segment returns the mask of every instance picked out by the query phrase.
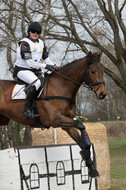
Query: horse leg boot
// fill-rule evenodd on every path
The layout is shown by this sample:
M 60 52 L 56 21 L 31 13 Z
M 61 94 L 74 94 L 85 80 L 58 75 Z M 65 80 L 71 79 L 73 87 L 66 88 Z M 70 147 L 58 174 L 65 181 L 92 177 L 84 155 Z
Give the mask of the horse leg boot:
M 83 129 L 79 130 L 81 131 L 81 135 L 83 142 L 85 146 L 85 149 L 81 150 L 80 153 L 82 157 L 86 162 L 86 166 L 88 167 L 89 172 L 89 176 L 95 178 L 95 177 L 99 177 L 99 174 L 95 167 L 95 165 L 93 161 L 91 160 L 90 155 L 90 148 L 91 144 L 92 144 L 86 131 L 84 130 L 86 129 L 81 130 Z M 86 150 L 86 155 L 85 153 Z M 88 155 L 87 153 L 88 150 Z
M 86 162 L 86 166 L 88 167 L 89 172 L 89 176 L 95 178 L 95 177 L 99 177 L 99 174 L 95 167 L 95 165 L 93 161 L 91 160 L 90 155 L 90 148 L 92 143 L 91 142 L 89 138 L 88 134 L 85 129 L 85 126 L 82 130 L 82 126 L 79 130 L 81 131 L 81 137 L 84 144 L 85 148 L 80 151 L 80 153 L 82 157 Z M 79 123 L 79 125 L 83 125 L 84 126 L 82 123 Z
M 30 89 L 27 94 L 26 99 L 26 100 L 23 113 L 23 118 L 26 119 L 34 119 L 35 117 L 35 116 L 31 111 L 31 109 L 33 102 L 34 99 L 36 94 L 36 89 L 34 85 L 30 87 Z
M 68 133 L 71 138 L 78 144 L 81 149 L 80 153 L 82 157 L 86 162 L 86 164 L 88 168 L 89 172 L 89 176 L 94 177 L 94 178 L 99 176 L 99 175 L 96 169 L 93 161 L 91 160 L 90 155 L 90 149 L 91 143 L 89 138 L 88 135 L 85 130 L 85 126 L 80 122 L 67 117 L 62 115 L 57 115 L 56 119 L 53 122 L 53 127 L 59 127 L 59 126 Z M 81 132 L 81 137 L 78 131 L 79 129 Z

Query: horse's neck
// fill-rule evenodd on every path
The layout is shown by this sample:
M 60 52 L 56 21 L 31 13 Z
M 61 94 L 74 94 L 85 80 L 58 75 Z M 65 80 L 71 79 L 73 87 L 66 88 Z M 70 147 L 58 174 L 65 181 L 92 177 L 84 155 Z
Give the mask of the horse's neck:
M 67 80 L 62 78 L 61 80 L 63 85 L 64 85 L 66 90 L 67 90 L 67 93 L 71 93 L 69 94 L 73 97 L 75 97 L 78 90 L 82 83 L 82 75 L 84 67 L 85 62 L 84 59 L 80 59 L 82 60 L 75 61 L 77 62 L 70 65 L 63 70 L 60 71 L 60 75 L 61 74 L 69 79 Z
M 73 80 L 79 83 L 82 83 L 82 79 L 81 81 L 82 77 L 82 73 L 84 66 L 85 61 L 83 60 L 86 58 L 82 58 L 84 59 L 81 59 L 77 61 L 75 61 L 77 62 L 70 65 L 71 66 L 66 67 L 66 69 L 62 71 L 61 69 L 61 74 L 68 77 Z

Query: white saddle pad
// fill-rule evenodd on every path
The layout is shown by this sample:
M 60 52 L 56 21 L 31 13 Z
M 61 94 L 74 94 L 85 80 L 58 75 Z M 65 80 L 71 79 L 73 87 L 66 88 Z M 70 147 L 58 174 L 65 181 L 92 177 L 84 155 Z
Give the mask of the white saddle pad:
M 14 84 L 16 85 L 14 86 L 11 94 L 11 100 L 25 99 L 26 99 L 26 94 L 24 90 L 25 89 L 25 85 Z
M 24 90 L 25 90 L 25 85 L 15 84 L 15 86 L 13 88 L 11 95 L 11 100 L 17 100 L 22 99 L 26 99 L 26 94 Z M 38 99 L 42 93 L 44 89 L 44 86 L 40 91 L 37 97 Z

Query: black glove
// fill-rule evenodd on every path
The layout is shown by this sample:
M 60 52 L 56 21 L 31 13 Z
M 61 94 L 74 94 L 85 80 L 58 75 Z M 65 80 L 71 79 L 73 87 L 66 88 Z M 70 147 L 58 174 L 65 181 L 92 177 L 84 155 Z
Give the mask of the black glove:
M 51 71 L 57 71 L 58 69 L 59 68 L 55 65 L 51 65 L 47 64 L 45 68 L 46 69 L 50 70 Z
M 51 70 L 49 71 L 54 71 L 55 69 L 56 68 L 52 65 L 48 65 L 48 63 L 45 68 L 46 69 Z
M 55 71 L 56 71 L 60 68 L 58 66 L 54 65 Z

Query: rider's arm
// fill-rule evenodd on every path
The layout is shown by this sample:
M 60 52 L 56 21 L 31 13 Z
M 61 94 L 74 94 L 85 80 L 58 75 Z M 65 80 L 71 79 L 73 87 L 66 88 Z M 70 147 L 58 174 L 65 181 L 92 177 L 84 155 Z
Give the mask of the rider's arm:
M 40 61 L 35 61 L 31 59 L 30 59 L 26 60 L 26 61 L 29 67 L 36 69 L 42 68 L 40 69 L 45 69 L 46 65 L 47 64 L 45 64 Z
M 49 55 L 49 54 L 45 45 L 44 46 L 42 58 L 44 63 L 44 64 L 48 65 L 46 64 L 50 65 L 54 65 L 54 63 L 50 60 Z
M 54 64 L 50 59 L 49 57 L 45 59 L 45 61 L 44 59 L 42 64 L 41 60 L 39 63 L 38 61 L 34 61 L 31 59 L 26 60 L 27 63 L 30 67 L 38 69 L 40 68 L 44 69 L 48 69 L 46 67 L 47 65 L 51 65 L 54 66 Z
M 49 54 L 45 45 L 44 43 L 44 45 L 42 57 L 43 60 L 47 59 L 49 55 Z
M 32 59 L 31 53 L 30 46 L 26 41 L 20 41 L 19 44 L 20 48 L 20 52 L 22 59 L 26 60 L 31 59 Z

